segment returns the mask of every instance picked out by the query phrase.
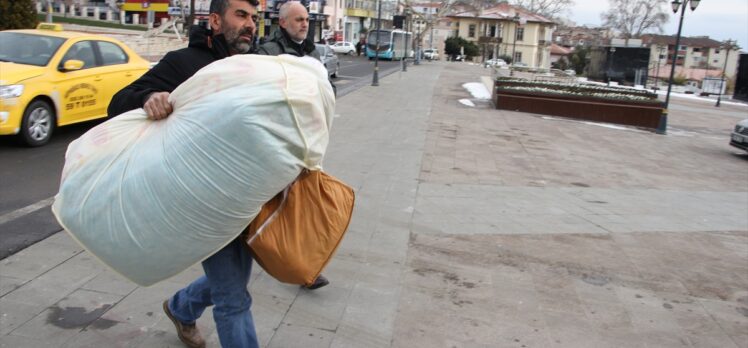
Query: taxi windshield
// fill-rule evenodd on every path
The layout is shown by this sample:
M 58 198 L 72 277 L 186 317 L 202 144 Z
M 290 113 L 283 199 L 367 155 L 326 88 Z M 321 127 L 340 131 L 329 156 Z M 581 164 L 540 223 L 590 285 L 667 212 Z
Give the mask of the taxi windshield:
M 57 37 L 11 32 L 0 32 L 0 61 L 39 66 L 46 66 L 51 58 L 63 43 L 67 39 Z

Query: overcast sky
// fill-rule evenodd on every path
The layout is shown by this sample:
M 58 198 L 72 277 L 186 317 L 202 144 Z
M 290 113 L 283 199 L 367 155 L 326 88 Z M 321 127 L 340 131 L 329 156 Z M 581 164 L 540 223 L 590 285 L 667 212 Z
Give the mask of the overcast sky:
M 702 0 L 695 11 L 686 10 L 682 32 L 684 36 L 699 36 L 706 35 L 720 41 L 730 39 L 737 40 L 743 51 L 748 53 L 748 0 Z M 575 0 L 575 7 L 565 15 L 580 25 L 601 25 L 600 14 L 608 9 L 608 0 Z M 672 14 L 672 10 L 668 9 L 671 16 L 664 29 L 664 35 L 676 35 L 679 18 Z

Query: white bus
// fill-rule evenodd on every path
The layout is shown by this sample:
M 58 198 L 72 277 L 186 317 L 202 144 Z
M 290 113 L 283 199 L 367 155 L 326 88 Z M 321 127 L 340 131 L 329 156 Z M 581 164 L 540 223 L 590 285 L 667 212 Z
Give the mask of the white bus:
M 383 29 L 379 31 L 373 29 L 367 34 L 366 43 L 366 54 L 369 59 L 373 59 L 375 55 L 377 43 L 377 35 L 379 38 L 379 59 L 400 60 L 405 56 L 405 43 L 407 40 L 407 49 L 408 53 L 407 57 L 413 57 L 412 38 L 412 33 L 396 29 L 394 30 Z

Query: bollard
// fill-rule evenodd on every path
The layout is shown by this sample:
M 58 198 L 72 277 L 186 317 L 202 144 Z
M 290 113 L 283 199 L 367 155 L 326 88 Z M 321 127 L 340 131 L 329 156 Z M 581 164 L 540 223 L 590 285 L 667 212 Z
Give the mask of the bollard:
M 42 13 L 42 4 L 39 2 L 37 2 L 36 5 L 36 9 L 37 13 Z
M 69 10 L 70 15 L 73 17 L 76 15 L 75 8 L 75 4 L 71 4 Z
M 132 24 L 140 24 L 139 18 L 139 14 L 135 13 L 133 14 L 132 15 Z
M 120 21 L 120 23 L 124 25 L 126 20 L 125 11 L 121 10 L 120 13 L 120 17 L 119 15 Z
M 111 10 L 107 10 L 106 15 L 106 20 L 108 21 L 112 21 L 113 19 L 113 12 Z
M 100 20 L 100 9 L 99 7 L 95 7 L 93 13 L 93 17 L 94 15 L 95 20 Z
M 65 3 L 63 2 L 61 3 L 60 4 L 59 9 L 59 13 L 63 15 L 65 15 L 66 11 L 65 13 Z

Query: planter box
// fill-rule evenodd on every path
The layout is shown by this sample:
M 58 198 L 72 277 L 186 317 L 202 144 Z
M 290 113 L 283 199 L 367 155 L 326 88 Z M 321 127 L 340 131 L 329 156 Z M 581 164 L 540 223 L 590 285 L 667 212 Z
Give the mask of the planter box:
M 652 129 L 657 129 L 663 110 L 662 103 L 643 103 L 626 100 L 602 100 L 598 98 L 579 96 L 569 96 L 494 89 L 493 101 L 497 109 L 501 109 L 556 116 L 593 121 L 626 125 Z

